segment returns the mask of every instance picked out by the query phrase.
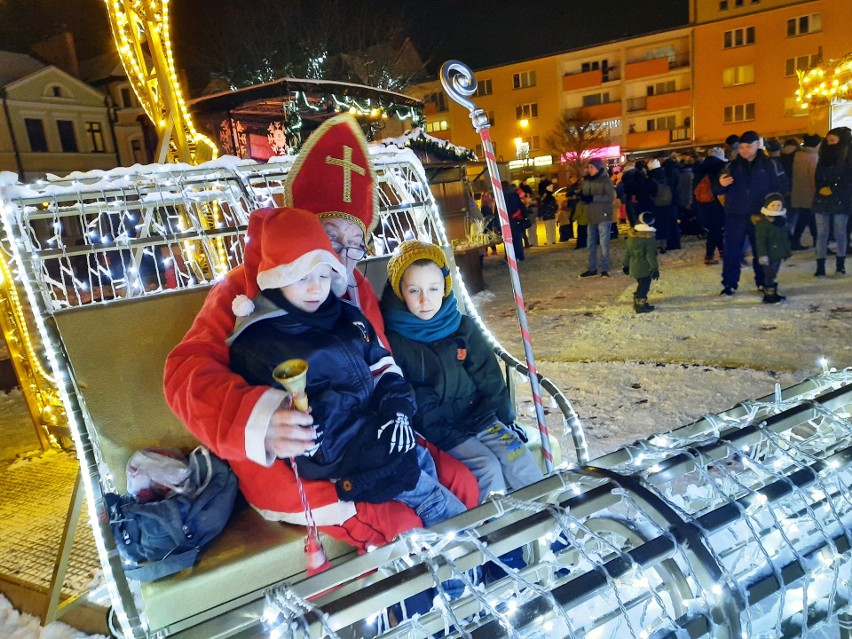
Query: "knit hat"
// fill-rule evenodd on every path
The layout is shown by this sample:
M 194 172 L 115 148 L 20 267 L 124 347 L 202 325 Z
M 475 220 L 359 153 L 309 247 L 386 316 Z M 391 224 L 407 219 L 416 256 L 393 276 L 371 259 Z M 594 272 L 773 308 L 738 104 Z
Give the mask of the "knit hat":
M 730 134 L 725 140 L 725 144 L 729 146 L 731 146 L 740 142 L 740 137 L 735 134 Z
M 346 269 L 332 248 L 329 238 L 316 215 L 308 211 L 289 208 L 267 208 L 253 211 L 250 215 L 244 254 L 245 294 L 236 296 L 232 303 L 232 310 L 237 317 L 249 316 L 254 310 L 253 298 L 262 290 L 279 288 L 296 282 L 322 264 L 328 264 L 332 269 L 331 289 L 338 297 L 346 291 L 347 283 Z
M 781 144 L 779 140 L 773 137 L 765 141 L 765 149 L 769 152 L 780 152 L 781 148 Z
M 803 146 L 813 148 L 818 146 L 823 138 L 817 134 L 812 134 L 808 133 L 803 136 Z
M 782 146 L 782 150 L 788 147 L 797 148 L 799 147 L 799 143 L 795 138 L 791 138 L 786 140 L 785 140 Z M 807 138 L 807 134 L 805 137 Z
M 743 133 L 739 138 L 739 143 L 743 143 L 752 144 L 757 142 L 761 139 L 759 135 L 756 131 L 750 130 Z
M 330 118 L 314 131 L 300 151 L 286 179 L 284 201 L 286 206 L 313 211 L 320 219 L 341 218 L 357 225 L 363 232 L 366 240 L 377 221 L 375 214 L 378 203 L 378 195 L 364 135 L 356 120 L 349 113 Z
M 783 195 L 776 192 L 775 192 L 769 194 L 765 197 L 761 213 L 769 217 L 782 216 L 786 215 L 786 209 L 783 208 Z M 782 202 L 782 208 L 778 210 L 769 209 L 768 206 L 774 202 Z
M 593 159 L 589 160 L 588 165 L 596 166 L 594 167 L 599 171 L 601 171 L 603 167 L 603 161 L 599 158 L 591 158 Z
M 653 158 L 648 161 L 647 166 L 648 170 L 653 170 L 661 167 L 660 162 L 655 158 Z
M 719 147 L 712 147 L 707 153 L 707 157 L 714 157 L 718 159 L 723 161 L 726 159 L 725 154 L 723 149 Z
M 408 267 L 418 260 L 425 259 L 432 261 L 440 268 L 445 280 L 444 298 L 448 296 L 452 287 L 452 283 L 445 256 L 441 248 L 434 244 L 417 240 L 408 240 L 401 243 L 388 262 L 387 267 L 390 284 L 395 295 L 402 301 L 401 282 L 404 274 Z
M 646 211 L 639 214 L 638 221 L 639 223 L 651 227 L 653 227 L 655 220 L 653 213 L 649 211 Z

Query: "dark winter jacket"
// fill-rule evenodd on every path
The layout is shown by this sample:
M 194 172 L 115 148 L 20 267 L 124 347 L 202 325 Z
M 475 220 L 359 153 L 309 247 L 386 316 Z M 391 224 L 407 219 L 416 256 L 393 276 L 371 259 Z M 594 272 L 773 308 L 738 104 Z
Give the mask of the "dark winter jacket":
M 735 180 L 729 186 L 723 187 L 716 181 L 713 186 L 713 192 L 725 195 L 725 215 L 730 216 L 749 216 L 758 214 L 762 208 L 765 197 L 771 192 L 785 193 L 789 192 L 789 182 L 780 163 L 768 157 L 759 151 L 756 157 L 750 162 L 739 156 L 728 165 L 728 171 Z
M 586 176 L 583 181 L 580 193 L 581 200 L 585 201 L 588 224 L 595 225 L 605 221 L 612 221 L 613 211 L 613 202 L 615 198 L 615 189 L 610 177 L 606 171 L 601 170 L 594 177 Z
M 757 258 L 768 256 L 771 263 L 787 259 L 792 255 L 791 246 L 787 226 L 787 220 L 785 216 L 768 217 L 764 215 L 755 225 L 756 247 Z
M 555 219 L 558 209 L 558 204 L 553 193 L 546 190 L 540 199 L 539 212 L 539 219 L 544 220 L 551 220 Z
M 390 354 L 377 339 L 375 331 L 357 307 L 330 294 L 329 299 L 314 315 L 293 310 L 276 289 L 255 298 L 256 310 L 241 322 L 229 338 L 231 368 L 244 377 L 249 384 L 281 387 L 272 377 L 273 368 L 285 360 L 299 358 L 308 361 L 307 386 L 306 391 L 317 432 L 318 449 L 311 456 L 301 456 L 296 459 L 300 474 L 307 479 L 332 479 L 358 476 L 365 471 L 379 471 L 390 484 L 396 471 L 408 487 L 397 487 L 383 501 L 391 499 L 402 490 L 412 489 L 420 473 L 414 451 L 388 458 L 389 444 L 377 440 L 379 427 L 400 413 L 412 417 L 415 411 L 415 402 L 411 389 Z M 336 302 L 340 314 L 330 316 L 322 325 L 312 317 Z M 412 468 L 417 469 L 413 484 L 409 485 Z M 359 495 L 358 501 L 374 501 Z
M 527 209 L 516 189 L 511 186 L 504 190 L 504 197 L 506 206 L 506 210 L 511 224 L 522 226 L 526 229 L 528 214 Z
M 432 343 L 417 342 L 392 331 L 386 333 L 395 357 L 409 383 L 413 386 L 417 400 L 418 410 L 414 422 L 416 430 L 439 448 L 449 450 L 495 423 L 495 419 L 507 424 L 514 421 L 515 414 L 508 390 L 492 348 L 470 318 L 464 315 L 459 328 L 453 335 Z M 383 309 L 405 305 L 387 289 L 382 298 Z
M 653 272 L 658 270 L 656 240 L 654 227 L 639 223 L 628 232 L 624 262 L 624 266 L 629 266 L 629 275 L 637 279 L 650 277 Z
M 813 212 L 819 214 L 832 214 L 849 215 L 852 204 L 852 150 L 848 136 L 835 145 L 828 145 L 824 140 L 821 144 L 815 174 L 815 192 L 812 208 Z

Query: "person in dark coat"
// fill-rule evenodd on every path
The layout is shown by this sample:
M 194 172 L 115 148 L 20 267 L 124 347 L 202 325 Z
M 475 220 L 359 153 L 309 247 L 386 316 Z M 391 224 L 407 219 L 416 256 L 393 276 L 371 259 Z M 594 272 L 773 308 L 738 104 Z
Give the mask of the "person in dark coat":
M 611 231 L 611 226 L 613 218 L 613 202 L 615 198 L 615 189 L 610 177 L 604 168 L 602 160 L 598 158 L 592 158 L 587 165 L 588 175 L 584 178 L 579 196 L 584 205 L 585 211 L 588 218 L 588 269 L 579 275 L 582 277 L 590 277 L 598 274 L 598 246 L 601 253 L 600 263 L 601 269 L 600 273 L 601 277 L 609 277 L 609 263 Z
M 820 146 L 815 176 L 815 194 L 812 207 L 817 227 L 816 250 L 817 267 L 815 275 L 820 277 L 825 275 L 825 265 L 830 226 L 833 225 L 834 236 L 837 243 L 836 258 L 836 274 L 845 274 L 845 257 L 847 246 L 847 235 L 848 221 L 852 204 L 852 145 L 852 133 L 848 127 L 842 126 L 830 130 Z
M 652 212 L 656 221 L 655 225 L 656 231 L 656 240 L 658 249 L 661 253 L 665 253 L 670 242 L 670 234 L 676 223 L 677 211 L 674 201 L 674 195 L 668 176 L 657 159 L 653 159 L 648 162 L 648 179 L 644 185 L 646 190 L 649 203 L 647 210 Z M 663 200 L 661 195 L 666 188 L 668 193 L 667 201 Z
M 696 180 L 697 184 L 694 193 L 694 201 L 697 208 L 699 217 L 706 232 L 705 251 L 704 263 L 708 265 L 716 265 L 724 255 L 724 206 L 712 189 L 712 185 L 718 182 L 719 174 L 725 165 L 724 152 L 720 147 L 715 147 L 710 150 L 697 171 Z
M 276 366 L 290 359 L 306 360 L 306 393 L 316 434 L 315 446 L 292 460 L 278 458 L 262 429 L 248 437 L 246 446 L 257 446 L 264 460 L 255 467 L 235 468 L 241 484 L 266 480 L 265 468 L 275 464 L 294 464 L 303 480 L 332 480 L 341 501 L 377 503 L 396 500 L 412 507 L 427 527 L 465 511 L 464 505 L 438 481 L 434 463 L 428 451 L 417 444 L 411 422 L 416 406 L 411 388 L 359 308 L 337 297 L 347 289 L 347 273 L 316 215 L 301 209 L 273 208 L 254 211 L 249 219 L 245 260 L 247 293 L 234 299 L 235 326 L 227 341 L 230 347 L 231 367 L 250 384 L 282 387 Z M 265 485 L 266 490 L 298 490 L 296 485 Z M 278 239 L 295 227 L 301 231 L 284 243 Z
M 527 209 L 520 196 L 517 189 L 504 180 L 501 184 L 506 205 L 506 210 L 509 218 L 512 241 L 516 259 L 519 261 L 524 261 L 524 239 L 526 230 L 529 224 L 527 217 Z
M 545 180 L 539 185 L 545 188 L 540 188 L 539 207 L 539 219 L 542 220 L 545 228 L 546 245 L 552 245 L 556 244 L 556 217 L 559 207 L 554 194 L 554 184 L 549 180 Z
M 418 407 L 414 420 L 416 430 L 428 440 L 444 449 L 467 465 L 479 481 L 481 503 L 491 493 L 520 488 L 541 479 L 543 475 L 526 444 L 526 432 L 514 424 L 515 414 L 510 395 L 492 348 L 473 321 L 459 312 L 444 254 L 439 246 L 410 239 L 402 244 L 399 251 L 388 261 L 388 280 L 381 301 L 388 337 L 396 359 L 416 395 Z
M 778 294 L 776 278 L 782 261 L 788 259 L 792 254 L 785 216 L 784 197 L 781 193 L 770 193 L 765 199 L 761 212 L 761 216 L 755 227 L 756 243 L 755 248 L 758 261 L 764 271 L 765 286 L 763 299 L 763 303 L 772 304 L 783 301 L 786 297 Z
M 661 166 L 665 175 L 666 182 L 672 193 L 672 207 L 669 218 L 669 226 L 666 243 L 665 250 L 675 250 L 681 248 L 681 235 L 680 224 L 682 203 L 679 196 L 680 188 L 681 169 L 673 158 L 669 157 L 662 161 Z
M 788 193 L 788 181 L 780 163 L 764 155 L 759 148 L 760 136 L 754 131 L 746 131 L 739 139 L 736 158 L 721 172 L 718 182 L 713 186 L 714 193 L 725 195 L 725 252 L 723 260 L 722 289 L 720 294 L 728 296 L 734 295 L 740 279 L 740 262 L 744 244 L 747 237 L 754 253 L 755 242 L 754 227 L 750 217 L 759 215 L 765 196 L 772 192 Z M 763 271 L 753 254 L 752 266 L 757 287 L 762 292 L 765 288 Z

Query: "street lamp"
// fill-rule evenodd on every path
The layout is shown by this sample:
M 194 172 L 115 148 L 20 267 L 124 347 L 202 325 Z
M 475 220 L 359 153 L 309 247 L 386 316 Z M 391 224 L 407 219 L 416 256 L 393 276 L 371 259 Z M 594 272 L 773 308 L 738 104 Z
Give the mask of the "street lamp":
M 525 160 L 529 158 L 529 154 L 530 146 L 529 142 L 525 142 L 521 134 L 522 134 L 529 125 L 529 119 L 520 119 L 518 123 L 519 136 L 515 138 L 516 154 L 516 159 Z

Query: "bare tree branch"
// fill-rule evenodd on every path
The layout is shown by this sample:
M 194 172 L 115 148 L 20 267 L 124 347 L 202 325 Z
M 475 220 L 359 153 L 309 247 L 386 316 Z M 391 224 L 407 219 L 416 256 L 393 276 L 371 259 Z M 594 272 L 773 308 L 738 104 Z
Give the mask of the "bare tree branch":
M 561 157 L 565 157 L 570 173 L 580 178 L 588 161 L 593 155 L 594 150 L 610 144 L 610 134 L 609 127 L 593 120 L 589 112 L 583 108 L 565 110 L 552 133 L 546 137 L 546 143 L 551 151 Z

